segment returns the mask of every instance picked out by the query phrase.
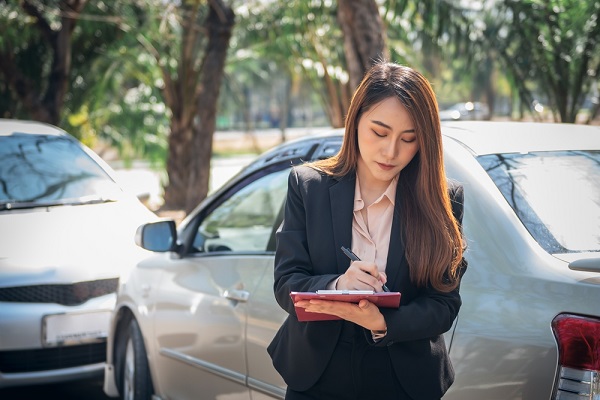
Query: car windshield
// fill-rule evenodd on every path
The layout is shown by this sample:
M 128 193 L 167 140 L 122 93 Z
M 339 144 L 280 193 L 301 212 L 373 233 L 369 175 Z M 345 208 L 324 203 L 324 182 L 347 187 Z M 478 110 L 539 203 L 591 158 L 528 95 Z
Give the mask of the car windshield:
M 26 208 L 45 205 L 78 204 L 111 200 L 120 195 L 120 188 L 94 160 L 71 138 L 51 135 L 34 135 L 17 133 L 7 136 L 0 136 L 0 209 L 13 208 Z
M 482 156 L 477 159 L 490 176 L 525 226 L 538 243 L 550 254 L 574 252 L 600 251 L 600 151 L 556 151 L 554 152 L 537 152 L 522 154 L 499 154 Z

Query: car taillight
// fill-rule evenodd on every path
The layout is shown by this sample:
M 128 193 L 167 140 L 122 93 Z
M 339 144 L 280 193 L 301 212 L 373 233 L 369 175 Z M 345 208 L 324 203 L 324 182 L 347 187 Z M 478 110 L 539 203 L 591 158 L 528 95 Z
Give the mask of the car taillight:
M 558 365 L 559 369 L 558 384 L 553 397 L 556 400 L 600 400 L 600 319 L 590 317 L 568 314 L 559 314 L 552 322 L 552 329 L 558 345 L 559 354 Z

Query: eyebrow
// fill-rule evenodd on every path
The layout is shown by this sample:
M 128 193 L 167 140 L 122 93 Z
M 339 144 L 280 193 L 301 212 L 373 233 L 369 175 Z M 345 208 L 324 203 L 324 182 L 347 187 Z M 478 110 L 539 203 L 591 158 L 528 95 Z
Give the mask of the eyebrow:
M 376 120 L 369 120 L 373 123 L 388 129 L 391 130 L 393 130 L 391 126 L 388 125 L 383 122 Z M 412 129 L 408 129 L 401 132 L 402 133 L 415 133 L 415 129 L 414 128 Z

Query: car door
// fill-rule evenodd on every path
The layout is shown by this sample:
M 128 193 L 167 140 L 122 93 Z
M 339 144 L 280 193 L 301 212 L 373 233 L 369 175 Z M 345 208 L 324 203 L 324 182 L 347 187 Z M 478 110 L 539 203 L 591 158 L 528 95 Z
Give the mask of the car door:
M 252 400 L 266 400 L 276 398 L 283 400 L 287 386 L 283 379 L 275 369 L 267 352 L 267 348 L 278 330 L 288 315 L 277 303 L 274 294 L 274 261 L 266 271 L 258 286 L 249 300 L 248 304 L 247 335 L 248 377 L 248 384 L 251 390 Z M 283 203 L 274 227 L 272 237 L 267 249 L 275 252 L 275 233 L 283 219 Z
M 247 370 L 246 327 L 248 304 L 265 275 L 272 276 L 273 260 L 273 249 L 266 250 L 272 238 L 273 228 L 286 194 L 289 169 L 274 171 L 259 171 L 241 181 L 196 216 L 198 220 L 188 224 L 188 228 L 194 230 L 182 236 L 193 236 L 188 252 L 181 257 L 170 259 L 170 265 L 164 271 L 158 291 L 154 314 L 154 326 L 158 349 L 157 375 L 161 391 L 171 398 L 226 398 L 232 400 L 250 399 L 247 383 Z

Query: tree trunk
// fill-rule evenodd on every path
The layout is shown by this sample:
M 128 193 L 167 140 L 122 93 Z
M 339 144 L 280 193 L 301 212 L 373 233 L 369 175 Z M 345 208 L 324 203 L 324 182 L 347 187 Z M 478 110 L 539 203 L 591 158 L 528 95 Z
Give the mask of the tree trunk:
M 168 142 L 168 156 L 166 168 L 167 169 L 168 183 L 164 190 L 164 209 L 180 210 L 185 208 L 186 200 L 186 195 L 188 184 L 189 169 L 191 152 L 189 150 L 193 132 L 191 120 L 184 121 L 173 113 L 171 120 L 171 130 Z
M 486 71 L 484 84 L 483 84 L 485 92 L 484 95 L 485 101 L 489 108 L 489 115 L 485 118 L 488 120 L 492 119 L 494 114 L 496 99 L 496 90 L 495 83 L 497 82 L 496 75 L 497 74 L 493 66 L 494 62 L 488 58 L 485 62 L 485 69 Z
M 52 59 L 49 74 L 46 78 L 46 83 L 39 82 L 35 83 L 22 74 L 17 67 L 15 58 L 8 43 L 7 49 L 0 52 L 0 70 L 7 81 L 9 86 L 17 96 L 32 119 L 55 125 L 59 125 L 64 104 L 64 99 L 69 86 L 69 77 L 71 70 L 71 49 L 72 35 L 81 13 L 88 0 L 63 0 L 58 3 L 61 17 L 60 30 L 53 30 L 49 22 L 35 4 L 28 0 L 22 0 L 21 6 L 25 12 L 33 18 L 41 36 L 51 49 Z
M 233 10 L 220 0 L 211 0 L 209 13 L 205 22 L 205 26 L 208 36 L 208 42 L 202 65 L 199 90 L 197 94 L 197 118 L 194 124 L 189 170 L 190 174 L 188 181 L 185 206 L 186 213 L 190 212 L 207 196 L 209 188 L 210 171 L 213 137 L 216 126 L 216 114 L 221 84 L 224 74 L 225 61 L 234 25 L 235 16 Z
M 216 127 L 216 111 L 222 79 L 224 74 L 225 60 L 234 23 L 234 12 L 220 0 L 209 0 L 209 11 L 204 23 L 204 29 L 200 30 L 195 24 L 199 9 L 200 3 L 182 5 L 187 20 L 183 23 L 182 54 L 179 64 L 177 78 L 173 80 L 167 69 L 162 70 L 165 81 L 164 98 L 172 112 L 167 165 L 168 182 L 164 192 L 164 209 L 179 209 L 189 213 L 208 194 L 213 135 Z M 207 33 L 208 39 L 200 67 L 196 68 L 198 35 L 200 31 Z
M 178 66 L 176 78 L 174 78 L 168 68 L 162 67 L 162 73 L 165 83 L 163 94 L 165 101 L 172 113 L 168 143 L 168 149 L 167 170 L 168 182 L 164 190 L 164 209 L 179 210 L 185 209 L 189 181 L 192 139 L 194 134 L 193 122 L 196 110 L 195 104 L 196 100 L 195 94 L 199 73 L 194 66 L 196 62 L 197 54 L 194 49 L 194 45 L 198 40 L 198 30 L 196 26 L 197 17 L 199 12 L 199 4 L 183 3 L 181 13 L 185 18 L 182 24 L 181 55 Z M 160 53 L 156 52 L 155 57 L 160 64 Z
M 291 93 L 291 83 L 289 77 L 285 77 L 283 88 L 281 95 L 281 104 L 279 110 L 280 117 L 279 119 L 280 137 L 281 143 L 286 142 L 286 129 L 289 124 L 290 103 Z
M 44 97 L 43 104 L 50 118 L 50 123 L 57 125 L 59 124 L 65 96 L 68 89 L 69 77 L 71 66 L 71 47 L 72 35 L 81 12 L 86 2 L 85 0 L 78 1 L 60 2 L 61 18 L 61 29 L 53 34 L 51 44 L 54 55 L 52 62 L 50 74 L 48 78 L 48 88 Z
M 375 0 L 338 0 L 338 12 L 337 17 L 344 36 L 344 51 L 348 69 L 350 86 L 352 91 L 357 87 L 367 70 L 380 58 L 389 58 L 385 37 L 384 26 Z

